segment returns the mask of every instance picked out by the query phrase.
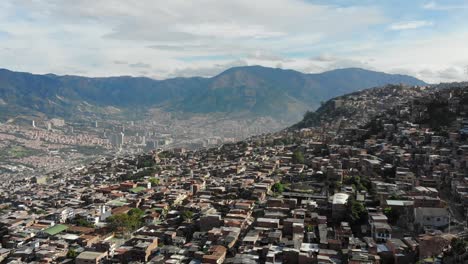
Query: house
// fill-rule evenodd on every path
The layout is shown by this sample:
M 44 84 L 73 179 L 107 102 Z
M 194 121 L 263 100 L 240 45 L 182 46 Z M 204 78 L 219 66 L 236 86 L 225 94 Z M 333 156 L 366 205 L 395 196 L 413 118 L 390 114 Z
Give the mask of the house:
M 227 250 L 225 247 L 218 245 L 209 247 L 208 254 L 204 255 L 203 256 L 202 262 L 204 263 L 215 264 L 219 264 L 224 262 L 226 256 Z
M 419 207 L 414 209 L 414 223 L 421 227 L 440 228 L 448 226 L 449 222 L 449 212 L 447 208 L 439 208 L 423 207 Z
M 451 234 L 433 235 L 435 234 L 422 234 L 417 239 L 419 243 L 419 259 L 423 259 L 434 256 L 434 255 L 438 255 L 442 252 L 449 247 L 452 240 L 455 236 Z
M 97 252 L 89 251 L 85 251 L 81 253 L 76 257 L 75 262 L 77 264 L 94 264 L 103 263 L 104 258 L 108 255 L 107 254 L 106 252 Z
M 332 218 L 336 220 L 341 219 L 345 217 L 346 213 L 347 206 L 346 206 L 349 196 L 348 194 L 344 193 L 337 193 L 333 195 L 332 206 Z

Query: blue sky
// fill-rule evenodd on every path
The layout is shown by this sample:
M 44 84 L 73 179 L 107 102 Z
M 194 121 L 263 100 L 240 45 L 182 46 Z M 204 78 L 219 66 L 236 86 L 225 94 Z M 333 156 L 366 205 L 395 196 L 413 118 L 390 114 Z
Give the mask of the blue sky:
M 158 79 L 180 76 L 212 76 L 230 67 L 248 65 L 261 65 L 296 70 L 308 73 L 315 73 L 337 68 L 358 67 L 393 73 L 409 74 L 430 82 L 460 81 L 468 79 L 468 75 L 465 71 L 468 66 L 468 1 L 398 0 L 387 1 L 381 0 L 333 0 L 329 1 L 299 0 L 173 0 L 169 1 L 155 0 L 124 1 L 117 0 L 1 0 L 0 5 L 0 67 L 14 70 L 41 73 L 71 74 L 93 76 L 107 76 L 124 75 L 145 76 Z

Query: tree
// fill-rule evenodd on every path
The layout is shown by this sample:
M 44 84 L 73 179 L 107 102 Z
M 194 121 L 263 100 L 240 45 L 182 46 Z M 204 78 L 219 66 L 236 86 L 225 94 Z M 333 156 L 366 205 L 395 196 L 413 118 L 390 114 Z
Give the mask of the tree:
M 128 215 L 132 217 L 132 216 L 136 218 L 140 218 L 144 215 L 144 211 L 138 208 L 132 208 L 128 213 Z
M 390 195 L 388 199 L 391 200 L 401 200 L 404 198 L 396 194 L 391 194 L 393 195 Z
M 344 182 L 347 185 L 354 185 L 352 186 L 356 189 L 354 190 L 360 191 L 364 190 L 367 191 L 371 186 L 371 185 L 370 181 L 366 178 L 365 177 L 361 178 L 360 176 L 347 176 L 349 177 L 345 177 Z
M 117 232 L 126 233 L 131 232 L 139 228 L 143 225 L 143 222 L 141 216 L 143 215 L 142 210 L 135 208 L 133 208 L 137 210 L 130 210 L 128 214 L 119 214 L 113 215 L 107 219 L 108 225 L 109 228 L 113 231 Z
M 78 252 L 74 249 L 70 249 L 67 253 L 67 258 L 71 258 L 74 259 L 78 256 Z
M 75 224 L 78 226 L 84 227 L 88 227 L 93 228 L 94 226 L 94 224 L 90 222 L 86 219 L 84 218 L 80 215 L 78 215 L 75 219 Z
M 292 158 L 293 163 L 302 164 L 304 164 L 304 158 L 303 153 L 299 150 L 295 150 L 297 151 L 294 151 Z
M 362 224 L 366 221 L 367 215 L 367 211 L 363 204 L 360 202 L 355 200 L 355 199 L 351 197 L 348 199 L 347 206 L 347 214 L 348 220 L 351 224 L 356 225 Z
M 161 213 L 164 218 L 166 217 L 169 211 L 169 208 L 163 208 L 162 212 Z
M 391 207 L 385 207 L 383 211 L 385 215 L 386 215 L 389 220 L 389 221 L 391 224 L 395 224 L 400 216 L 398 212 Z
M 159 153 L 158 152 L 158 157 L 161 159 L 171 158 L 172 156 L 171 152 L 167 151 L 163 151 Z
M 272 191 L 276 193 L 282 193 L 284 190 L 284 185 L 282 183 L 279 182 L 275 183 L 272 187 Z
M 137 167 L 140 168 L 147 168 L 151 167 L 155 165 L 155 161 L 152 155 L 145 155 L 138 157 L 137 163 Z
M 335 190 L 335 189 L 339 191 L 340 189 L 341 191 L 342 186 L 342 182 L 340 181 L 335 181 L 330 183 L 330 188 L 331 190 Z
M 160 180 L 158 178 L 152 177 L 154 178 L 150 178 L 149 181 L 150 182 L 152 186 L 158 185 L 160 184 Z
M 184 211 L 182 214 L 182 216 L 183 220 L 189 222 L 189 223 L 192 222 L 194 214 L 192 211 L 186 210 L 188 211 Z
M 462 239 L 457 238 L 453 238 L 451 241 L 451 251 L 456 255 L 461 255 L 465 253 L 466 252 L 467 242 Z

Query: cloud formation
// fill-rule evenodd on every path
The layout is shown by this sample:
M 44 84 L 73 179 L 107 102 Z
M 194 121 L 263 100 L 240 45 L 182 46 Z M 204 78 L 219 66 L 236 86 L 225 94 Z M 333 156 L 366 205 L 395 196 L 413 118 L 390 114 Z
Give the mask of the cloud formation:
M 424 20 L 418 20 L 416 21 L 409 21 L 396 23 L 391 25 L 390 28 L 392 30 L 404 30 L 417 29 L 423 27 L 432 26 L 433 24 L 433 22 Z
M 136 63 L 129 64 L 129 67 L 136 68 L 151 68 L 151 65 L 149 64 L 144 63 L 140 62 Z
M 468 3 L 451 3 L 450 1 L 446 1 L 446 2 L 441 4 L 441 3 L 435 1 L 432 1 L 425 3 L 423 6 L 424 9 L 439 11 L 447 11 L 459 9 L 467 9 L 468 7 Z
M 250 65 L 258 64 L 273 67 L 289 68 L 305 72 L 315 72 L 344 67 L 362 67 L 384 71 L 398 70 L 402 73 L 411 71 L 429 81 L 445 80 L 448 76 L 463 78 L 460 74 L 437 74 L 451 67 L 459 69 L 468 64 L 468 56 L 456 41 L 450 41 L 449 36 L 464 41 L 467 29 L 455 26 L 468 22 L 466 9 L 454 9 L 446 17 L 442 11 L 460 5 L 459 1 L 437 2 L 396 0 L 390 4 L 379 1 L 242 0 L 232 1 L 208 0 L 191 1 L 179 0 L 143 0 L 135 1 L 113 0 L 77 0 L 73 1 L 53 0 L 32 1 L 28 0 L 2 0 L 0 4 L 0 67 L 38 73 L 77 74 L 85 72 L 92 76 L 143 75 L 157 79 L 180 76 L 209 76 L 217 74 L 231 66 Z M 432 78 L 420 73 L 428 68 L 437 77 Z M 442 13 L 436 17 L 431 17 L 431 13 Z M 396 20 L 401 16 L 406 20 Z M 440 39 L 445 39 L 442 46 Z

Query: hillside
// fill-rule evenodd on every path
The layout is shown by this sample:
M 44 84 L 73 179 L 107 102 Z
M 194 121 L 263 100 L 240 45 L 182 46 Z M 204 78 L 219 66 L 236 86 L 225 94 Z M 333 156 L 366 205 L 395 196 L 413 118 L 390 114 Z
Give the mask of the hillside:
M 465 139 L 468 130 L 467 125 L 468 87 L 466 83 L 453 83 L 451 84 L 437 85 L 429 87 L 413 87 L 392 85 L 360 91 L 331 99 L 314 112 L 307 112 L 302 120 L 289 128 L 288 131 L 296 131 L 306 128 L 310 128 L 314 131 L 329 132 L 336 135 L 341 135 L 341 139 L 350 140 L 350 130 L 354 135 L 369 136 L 384 136 L 388 134 L 387 129 L 392 126 L 396 127 L 402 124 L 424 128 L 446 136 L 450 132 L 463 134 Z M 357 137 L 354 142 L 362 143 L 362 137 Z
M 213 78 L 203 78 L 197 77 L 160 80 L 138 77 L 126 77 L 91 78 L 76 76 L 38 75 L 4 70 L 0 70 L 0 110 L 5 114 L 30 113 L 43 113 L 50 116 L 70 117 L 79 114 L 93 114 L 105 112 L 105 107 L 113 107 L 121 109 L 136 109 L 145 110 L 151 107 L 160 107 L 173 112 L 208 113 L 218 112 L 229 113 L 244 113 L 250 115 L 269 116 L 279 119 L 298 120 L 306 110 L 314 109 L 323 101 L 342 94 L 391 83 L 403 83 L 411 85 L 421 85 L 425 83 L 410 76 L 394 75 L 354 68 L 331 71 L 319 74 L 305 74 L 295 71 L 269 68 L 257 66 L 231 68 Z
M 384 112 L 392 109 L 396 109 L 403 104 L 414 98 L 420 97 L 426 93 L 426 89 L 419 87 L 413 87 L 401 85 L 386 85 L 386 86 L 359 91 L 334 98 L 326 102 L 319 108 L 315 111 L 310 111 L 306 113 L 301 121 L 291 127 L 293 129 L 298 129 L 323 126 L 334 130 L 342 128 L 358 127 L 364 125 L 378 115 Z

